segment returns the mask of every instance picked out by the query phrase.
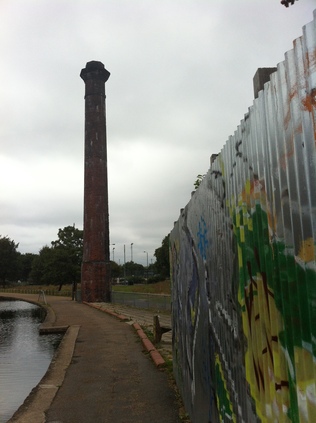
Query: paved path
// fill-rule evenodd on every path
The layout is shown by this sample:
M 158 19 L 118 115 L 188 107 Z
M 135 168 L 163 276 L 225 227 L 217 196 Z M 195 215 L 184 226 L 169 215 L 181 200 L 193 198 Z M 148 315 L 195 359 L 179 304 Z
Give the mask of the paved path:
M 50 310 L 46 324 L 52 326 L 69 326 L 56 356 L 46 375 L 24 404 L 9 422 L 34 423 L 158 423 L 180 423 L 178 404 L 175 392 L 170 383 L 167 372 L 156 367 L 148 354 L 144 350 L 143 345 L 132 326 L 92 307 L 72 301 L 64 297 L 47 297 Z M 21 299 L 38 300 L 37 295 L 19 295 Z M 143 311 L 149 324 L 153 317 Z M 102 308 L 106 308 L 106 303 L 101 303 Z M 132 311 L 128 317 L 134 319 Z M 117 312 L 123 312 L 115 305 Z
M 156 312 L 155 310 L 139 309 L 132 307 L 120 304 L 114 303 L 97 303 L 96 305 L 102 310 L 115 313 L 119 315 L 125 316 L 131 321 L 128 323 L 138 322 L 142 327 L 147 329 L 151 332 L 153 332 L 153 316 L 158 313 L 159 319 L 161 326 L 166 326 L 171 328 L 171 312 Z M 172 331 L 168 331 L 162 335 L 162 339 L 158 346 L 156 346 L 158 351 L 162 354 L 163 357 L 167 359 L 172 359 Z

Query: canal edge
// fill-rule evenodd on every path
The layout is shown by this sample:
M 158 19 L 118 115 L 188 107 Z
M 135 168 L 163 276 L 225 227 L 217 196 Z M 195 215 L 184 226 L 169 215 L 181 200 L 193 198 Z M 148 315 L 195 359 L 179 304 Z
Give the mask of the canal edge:
M 45 413 L 49 408 L 59 388 L 63 383 L 68 366 L 70 365 L 74 350 L 77 337 L 80 329 L 80 325 L 72 325 L 74 326 L 69 326 L 60 344 L 55 353 L 47 371 L 37 386 L 33 389 L 24 402 L 14 414 L 8 422 L 9 423 L 32 423 L 36 422 L 41 423 L 45 423 Z

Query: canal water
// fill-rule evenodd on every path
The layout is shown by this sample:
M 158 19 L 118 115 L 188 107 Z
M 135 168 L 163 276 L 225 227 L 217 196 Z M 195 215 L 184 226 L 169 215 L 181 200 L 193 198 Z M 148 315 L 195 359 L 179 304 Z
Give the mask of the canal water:
M 8 421 L 23 402 L 30 392 L 40 381 L 46 372 L 48 368 L 54 353 L 60 342 L 62 335 L 56 334 L 39 335 L 39 325 L 43 321 L 44 315 L 43 309 L 36 305 L 24 301 L 8 300 L 0 297 L 0 423 L 4 423 Z

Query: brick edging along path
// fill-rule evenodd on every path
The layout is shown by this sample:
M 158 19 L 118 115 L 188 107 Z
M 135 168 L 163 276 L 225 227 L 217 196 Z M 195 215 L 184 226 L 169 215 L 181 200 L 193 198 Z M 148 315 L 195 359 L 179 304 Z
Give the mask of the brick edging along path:
M 141 340 L 144 347 L 150 355 L 155 365 L 159 368 L 165 366 L 165 361 L 161 355 L 149 339 L 141 327 L 138 322 L 133 322 L 133 326 L 136 332 Z M 129 321 L 130 319 L 126 316 L 122 314 L 118 314 L 113 311 L 102 308 L 95 303 L 82 302 L 82 303 L 98 310 L 106 313 L 122 321 Z

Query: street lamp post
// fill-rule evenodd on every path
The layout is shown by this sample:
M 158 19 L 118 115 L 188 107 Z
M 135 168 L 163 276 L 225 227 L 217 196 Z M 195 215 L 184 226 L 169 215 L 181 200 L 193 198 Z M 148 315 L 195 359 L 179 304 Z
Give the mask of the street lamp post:
M 131 262 L 133 262 L 133 243 L 131 243 Z
M 115 248 L 113 248 L 112 251 L 112 260 L 114 263 L 114 252 Z M 115 243 L 111 244 L 109 245 L 111 246 L 115 246 Z
M 146 271 L 147 275 L 147 282 L 148 280 L 148 252 L 146 251 L 143 252 L 147 254 L 147 273 Z
M 124 283 L 126 279 L 126 258 L 125 243 L 124 245 Z

